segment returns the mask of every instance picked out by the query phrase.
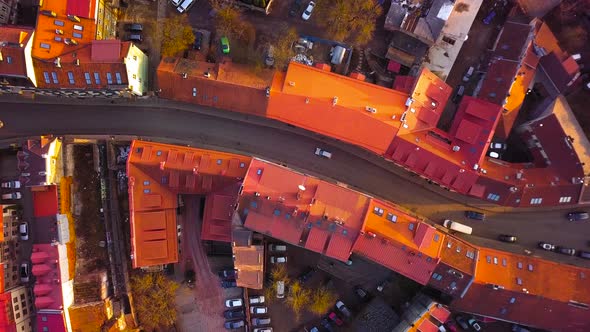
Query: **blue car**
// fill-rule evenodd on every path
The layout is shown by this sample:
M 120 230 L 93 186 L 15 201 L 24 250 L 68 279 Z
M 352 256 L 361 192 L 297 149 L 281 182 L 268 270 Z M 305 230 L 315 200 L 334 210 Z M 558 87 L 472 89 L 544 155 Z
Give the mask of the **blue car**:
M 485 25 L 489 25 L 495 17 L 496 16 L 496 12 L 494 11 L 492 11 L 484 18 L 483 22 Z

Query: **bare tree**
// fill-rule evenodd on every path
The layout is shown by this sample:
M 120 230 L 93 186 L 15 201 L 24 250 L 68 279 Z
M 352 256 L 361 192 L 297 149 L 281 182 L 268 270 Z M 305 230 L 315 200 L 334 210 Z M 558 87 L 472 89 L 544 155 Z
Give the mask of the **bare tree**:
M 353 1 L 347 0 L 322 0 L 317 2 L 316 10 L 319 21 L 325 28 L 329 36 L 334 39 L 340 41 L 345 41 L 360 45 L 365 44 L 372 38 L 375 28 L 377 19 L 382 13 L 382 8 L 373 0 L 357 0 Z

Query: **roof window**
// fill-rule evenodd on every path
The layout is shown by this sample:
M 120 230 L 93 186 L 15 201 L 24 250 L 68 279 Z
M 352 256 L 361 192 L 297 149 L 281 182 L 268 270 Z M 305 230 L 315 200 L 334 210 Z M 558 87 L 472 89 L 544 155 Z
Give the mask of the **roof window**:
M 373 213 L 379 216 L 383 216 L 384 212 L 385 211 L 381 208 L 377 206 L 375 206 L 373 210 Z
M 57 74 L 56 72 L 52 72 L 51 74 L 53 82 L 53 83 L 57 84 L 59 83 L 58 79 Z
M 162 155 L 162 151 L 160 150 L 159 149 L 156 153 L 157 156 L 161 156 Z
M 40 47 L 44 49 L 50 49 L 51 47 L 51 45 L 46 43 L 40 43 Z
M 83 31 L 83 26 L 79 25 L 74 25 L 74 30 L 81 31 Z
M 397 216 L 391 213 L 388 213 L 386 217 L 386 219 L 394 223 L 397 221 Z
M 7 63 L 10 64 L 12 63 L 12 57 L 11 56 L 7 56 L 6 59 Z
M 54 20 L 54 24 L 57 26 L 59 26 L 63 27 L 65 24 L 65 22 L 60 20 L 56 20 L 58 19 Z
M 97 85 L 100 85 L 101 84 L 100 77 L 99 73 L 98 72 L 94 72 L 94 78 Z
M 83 38 L 83 35 L 82 34 L 77 32 L 73 32 L 73 37 L 81 39 Z
M 143 183 L 144 187 L 146 185 L 150 185 L 150 181 L 149 180 L 145 180 Z
M 244 162 L 240 162 L 239 166 L 240 168 L 244 168 L 245 167 L 245 163 Z
M 415 227 L 414 223 L 409 223 L 408 228 L 410 231 L 413 231 Z
M 87 72 L 84 73 L 84 74 L 86 82 L 88 85 L 92 84 L 91 78 L 89 73 Z
M 262 175 L 263 169 L 259 168 L 258 168 L 256 172 L 257 175 Z
M 440 238 L 439 234 L 434 234 L 433 240 L 434 242 L 438 242 Z
M 512 304 L 514 304 L 516 301 L 516 299 L 517 298 L 513 297 L 508 301 Z
M 543 199 L 541 198 L 533 198 L 530 200 L 530 204 L 533 205 L 539 205 L 541 204 Z
M 74 77 L 73 72 L 69 71 L 68 74 L 68 79 L 70 84 L 73 85 L 75 84 L 75 80 Z
M 49 84 L 51 83 L 50 79 L 49 74 L 48 72 L 43 72 L 45 83 Z
M 523 267 L 523 266 L 522 262 L 518 262 L 517 265 L 518 269 L 522 269 Z
M 522 285 L 522 279 L 518 277 L 516 278 L 516 282 L 518 285 Z
M 107 80 L 107 84 L 113 84 L 112 74 L 109 72 L 110 73 L 106 73 Z
M 146 194 L 150 193 L 152 191 L 149 189 L 145 189 L 142 191 Z
M 116 72 L 115 75 L 117 83 L 118 84 L 122 84 L 121 74 L 118 72 Z
M 217 159 L 216 163 L 218 164 L 216 165 L 221 165 L 222 163 L 222 159 Z

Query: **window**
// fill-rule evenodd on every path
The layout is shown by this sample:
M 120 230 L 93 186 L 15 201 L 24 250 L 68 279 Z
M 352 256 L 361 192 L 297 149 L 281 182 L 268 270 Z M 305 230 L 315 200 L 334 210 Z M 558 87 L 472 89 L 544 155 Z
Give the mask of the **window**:
M 61 42 L 62 41 L 62 37 L 56 36 L 54 38 L 55 41 Z
M 239 166 L 240 168 L 244 168 L 245 167 L 245 163 L 241 162 Z
M 522 285 L 522 279 L 517 277 L 516 280 L 516 282 L 518 285 Z
M 55 19 L 57 20 L 54 20 L 54 24 L 57 26 L 59 26 L 63 27 L 65 25 L 64 21 L 59 20 Z
M 51 45 L 50 47 L 50 44 L 44 43 L 40 43 L 40 47 L 44 49 L 50 49 Z
M 409 230 L 412 231 L 414 230 L 414 224 L 412 223 L 411 222 L 408 226 Z
M 455 39 L 450 38 L 446 36 L 443 36 L 442 40 L 447 43 L 451 45 L 454 45 L 456 41 Z
M 81 33 L 73 32 L 73 37 L 81 39 L 83 38 L 83 35 Z
M 494 201 L 499 201 L 500 197 L 501 196 L 493 193 L 489 193 L 487 197 L 487 199 Z
M 95 72 L 94 73 L 94 78 L 97 85 L 101 85 L 99 84 L 101 83 L 99 73 Z
M 13 299 L 13 303 L 17 303 L 18 302 L 18 298 L 16 297 L 14 298 Z
M 45 83 L 49 84 L 51 83 L 50 80 L 49 73 L 47 72 L 43 72 Z
M 162 151 L 158 150 L 156 153 L 157 156 L 161 156 L 162 155 Z
M 84 74 L 86 82 L 88 85 L 92 84 L 91 78 L 89 73 L 87 72 L 84 73 Z
M 150 185 L 150 181 L 149 180 L 145 180 L 143 183 L 143 185 Z
M 438 280 L 438 281 L 442 280 L 442 275 L 441 275 L 437 273 L 433 273 L 432 275 L 432 279 Z
M 69 71 L 68 74 L 68 79 L 70 84 L 72 85 L 76 84 L 75 83 L 73 72 Z
M 505 268 L 507 265 L 507 259 L 506 258 L 502 258 L 502 264 Z
M 117 72 L 115 74 L 117 84 L 122 84 L 121 74 Z
M 11 64 L 12 62 L 12 57 L 11 56 L 7 56 L 6 59 L 8 64 Z
M 560 203 L 567 203 L 571 202 L 572 197 L 570 196 L 562 196 L 564 197 L 560 197 L 559 202 Z
M 22 316 L 21 315 L 19 311 L 18 313 L 15 314 L 15 318 L 18 319 Z
M 522 262 L 518 262 L 517 265 L 518 269 L 522 269 L 523 267 L 523 266 Z
M 113 84 L 112 74 L 110 73 L 106 73 L 107 81 L 108 84 Z
M 144 189 L 143 192 L 147 194 L 151 192 L 151 190 L 149 189 Z
M 222 163 L 222 159 L 217 159 L 216 163 L 218 164 L 216 165 L 221 165 Z
M 373 213 L 379 216 L 383 216 L 384 212 L 384 210 L 376 206 L 375 206 L 373 210 Z
M 53 81 L 53 83 L 58 84 L 59 82 L 57 77 L 57 73 L 56 72 L 52 72 L 51 74 Z
M 542 198 L 532 198 L 530 202 L 531 205 L 538 205 L 542 203 Z
M 81 31 L 83 31 L 83 26 L 78 25 L 74 25 L 74 30 Z
M 193 97 L 196 97 L 198 92 L 197 93 L 197 88 L 193 87 L 192 89 L 192 93 Z
M 23 301 L 25 300 L 25 295 L 24 294 L 20 294 L 20 298 L 22 302 Z
M 397 221 L 397 216 L 391 213 L 388 213 L 386 217 L 387 220 L 394 223 Z

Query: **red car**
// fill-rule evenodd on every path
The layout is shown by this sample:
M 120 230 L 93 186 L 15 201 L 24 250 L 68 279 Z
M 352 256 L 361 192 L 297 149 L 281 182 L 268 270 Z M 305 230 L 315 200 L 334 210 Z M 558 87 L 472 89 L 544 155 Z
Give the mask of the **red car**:
M 444 326 L 450 331 L 453 332 L 457 332 L 458 330 L 457 325 L 454 321 L 450 320 L 445 323 L 444 322 Z
M 341 326 L 343 323 L 343 321 L 339 318 L 335 312 L 331 312 L 328 316 L 328 318 L 334 322 L 337 326 Z

